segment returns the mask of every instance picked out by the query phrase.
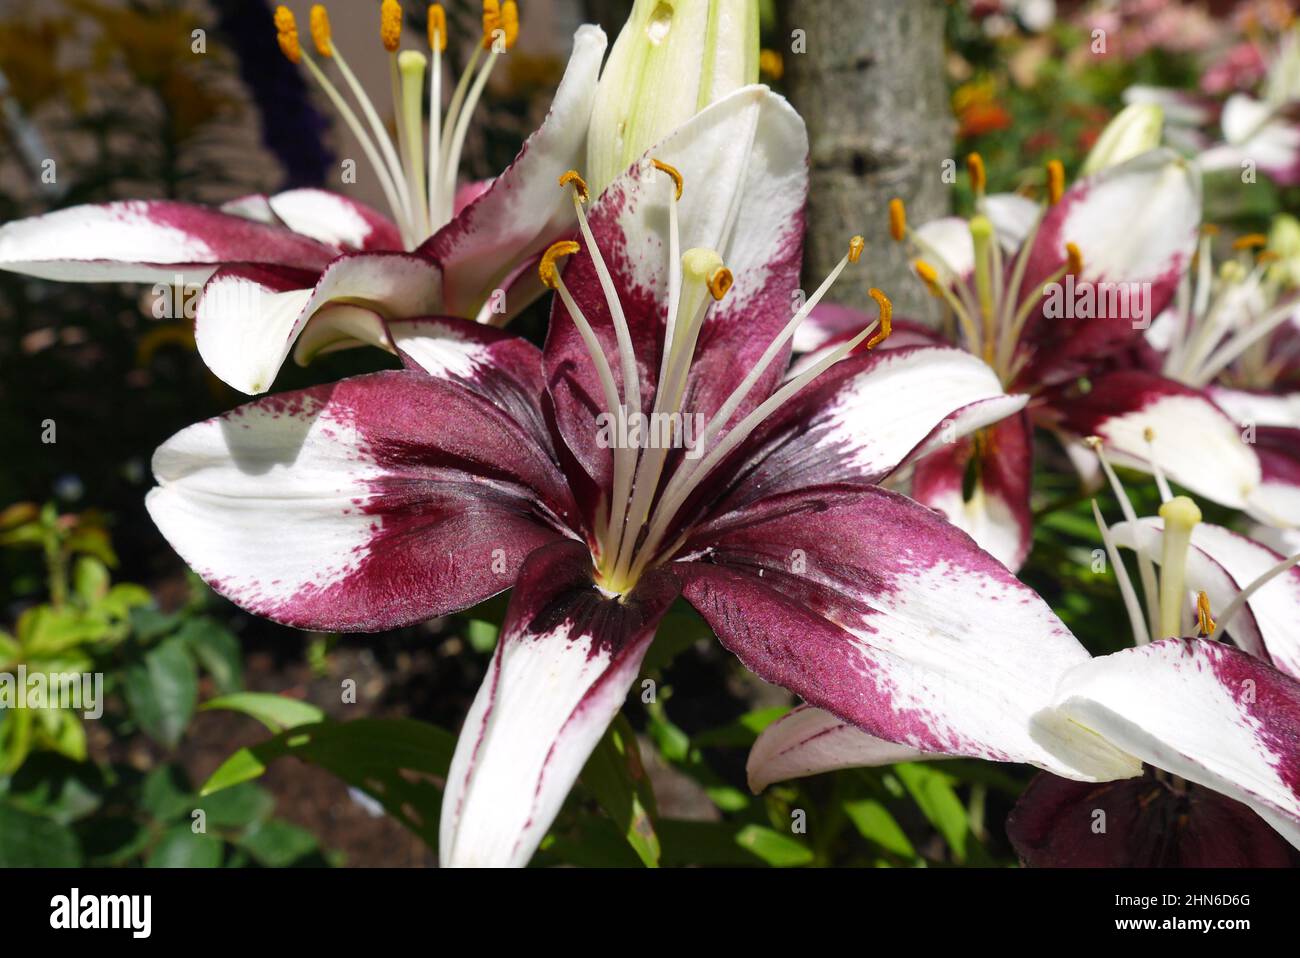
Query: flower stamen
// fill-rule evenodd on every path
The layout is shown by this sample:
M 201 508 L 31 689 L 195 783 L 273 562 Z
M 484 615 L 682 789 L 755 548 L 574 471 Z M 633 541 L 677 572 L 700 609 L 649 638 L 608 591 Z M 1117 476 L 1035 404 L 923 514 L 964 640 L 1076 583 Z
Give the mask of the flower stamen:
M 1216 623 L 1212 616 L 1209 598 L 1205 591 L 1199 591 L 1197 597 L 1197 607 L 1198 633 L 1200 637 L 1210 637 L 1216 629 Z

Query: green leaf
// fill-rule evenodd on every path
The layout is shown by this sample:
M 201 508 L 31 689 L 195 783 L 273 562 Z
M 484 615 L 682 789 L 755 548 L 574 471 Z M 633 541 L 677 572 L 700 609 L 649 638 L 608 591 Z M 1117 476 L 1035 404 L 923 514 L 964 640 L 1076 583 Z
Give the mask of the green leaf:
M 198 695 L 197 667 L 184 642 L 170 637 L 125 669 L 123 688 L 127 702 L 135 719 L 149 736 L 171 748 L 178 744 L 194 712 Z
M 746 713 L 733 721 L 698 734 L 693 737 L 692 744 L 696 747 L 725 747 L 748 748 L 752 746 L 761 732 L 768 726 L 789 712 L 788 707 L 777 706 Z
M 266 772 L 266 765 L 248 748 L 241 748 L 230 756 L 212 775 L 204 785 L 200 792 L 201 796 L 207 796 L 258 778 Z
M 895 773 L 928 821 L 939 831 L 951 850 L 956 861 L 965 862 L 968 855 L 978 844 L 971 834 L 968 812 L 953 788 L 951 778 L 943 771 L 917 763 L 901 763 L 893 767 Z
M 116 620 L 128 620 L 133 609 L 147 606 L 153 601 L 150 592 L 142 586 L 130 583 L 120 583 L 112 586 L 99 604 L 99 609 Z
M 440 781 L 445 779 L 456 741 L 451 733 L 426 723 L 405 719 L 361 719 L 342 723 L 330 721 L 288 729 L 268 741 L 235 753 L 218 769 L 200 791 L 205 796 L 260 775 L 271 762 L 288 754 L 327 770 L 381 803 L 386 811 L 432 847 L 436 848 L 441 802 Z
M 197 804 L 197 799 L 183 770 L 178 766 L 169 764 L 154 768 L 145 778 L 141 787 L 141 807 L 158 822 L 170 822 L 188 817 Z
M 240 646 L 236 638 L 213 619 L 206 618 L 191 618 L 176 633 L 175 638 L 187 644 L 200 664 L 212 677 L 220 694 L 237 693 L 242 687 L 242 667 Z
M 78 867 L 81 863 L 81 851 L 75 835 L 71 829 L 55 821 L 0 803 L 0 868 L 63 867 Z
M 223 855 L 223 843 L 211 835 L 193 832 L 190 824 L 178 824 L 167 829 L 163 834 L 147 858 L 145 865 L 152 868 L 215 868 L 221 866 Z
M 20 616 L 17 628 L 19 640 L 29 656 L 47 656 L 93 642 L 106 635 L 109 630 L 109 624 L 104 618 L 69 607 L 60 609 L 44 605 L 31 608 Z
M 310 832 L 286 822 L 275 820 L 254 825 L 238 841 L 239 846 L 248 852 L 262 865 L 268 867 L 287 867 L 318 850 L 317 840 Z
M 10 805 L 54 820 L 60 824 L 68 825 L 89 815 L 100 807 L 105 786 L 103 775 L 96 765 L 74 761 L 57 753 L 46 752 L 33 755 L 12 777 L 0 778 L 0 793 Z
M 635 733 L 621 713 L 611 725 L 589 759 L 581 775 L 581 781 L 592 793 L 605 812 L 609 815 L 643 864 L 649 867 L 658 867 L 660 847 L 653 820 L 656 813 L 652 787 L 641 760 Z
M 73 591 L 88 606 L 94 605 L 107 595 L 110 584 L 110 574 L 108 568 L 101 560 L 91 556 L 79 556 L 75 562 L 72 575 Z
M 0 629 L 0 669 L 6 669 L 18 662 L 21 656 L 21 647 L 15 639 L 8 633 Z
M 84 761 L 87 754 L 87 742 L 85 728 L 77 714 L 71 710 L 46 708 L 35 711 L 38 719 L 33 742 L 36 747 L 53 751 L 76 761 Z
M 8 775 L 18 770 L 23 764 L 31 750 L 33 737 L 33 719 L 31 710 L 24 708 L 8 708 L 0 711 L 0 775 Z
M 611 820 L 602 817 L 586 816 L 560 831 L 553 832 L 544 839 L 529 867 L 573 866 L 597 868 L 638 868 L 644 864 Z
M 118 566 L 118 559 L 112 548 L 111 541 L 106 529 L 80 523 L 64 541 L 64 549 L 68 554 L 79 553 L 95 557 L 111 568 Z
M 814 858 L 812 850 L 796 839 L 764 826 L 752 824 L 744 827 L 737 833 L 736 840 L 739 845 L 750 850 L 766 863 L 774 867 L 792 867 L 810 864 Z
M 478 619 L 471 619 L 466 623 L 465 634 L 467 640 L 472 649 L 479 654 L 487 654 L 494 650 L 497 642 L 499 631 L 498 625 L 492 622 Z
M 889 852 L 908 858 L 916 858 L 916 853 L 911 843 L 892 815 L 881 802 L 874 799 L 856 799 L 844 801 L 843 807 L 847 816 L 862 837 Z
M 661 621 L 653 641 L 642 664 L 642 674 L 655 672 L 667 667 L 677 656 L 698 642 L 712 640 L 714 634 L 702 616 L 688 603 L 679 599 L 674 603 Z
M 267 819 L 275 808 L 275 800 L 268 791 L 256 785 L 246 782 L 206 796 L 195 803 L 195 807 L 204 811 L 208 825 L 223 828 L 235 828 L 244 827 Z
M 130 620 L 133 633 L 142 643 L 148 644 L 175 630 L 182 619 L 181 613 L 164 613 L 150 605 L 130 609 Z
M 801 842 L 767 827 L 754 824 L 737 827 L 736 823 L 687 821 L 662 819 L 657 823 L 663 847 L 663 863 L 667 865 L 747 866 L 768 866 L 785 867 L 809 864 L 814 860 L 813 852 Z
M 271 732 L 276 733 L 298 726 L 322 722 L 325 718 L 324 712 L 315 706 L 303 701 L 269 693 L 240 692 L 211 699 L 201 706 L 202 710 L 224 709 L 240 712 L 256 719 L 266 726 Z
M 131 863 L 141 855 L 149 845 L 151 834 L 149 828 L 124 815 L 106 815 L 84 820 L 77 825 L 76 831 L 88 864 L 93 867 L 112 867 Z

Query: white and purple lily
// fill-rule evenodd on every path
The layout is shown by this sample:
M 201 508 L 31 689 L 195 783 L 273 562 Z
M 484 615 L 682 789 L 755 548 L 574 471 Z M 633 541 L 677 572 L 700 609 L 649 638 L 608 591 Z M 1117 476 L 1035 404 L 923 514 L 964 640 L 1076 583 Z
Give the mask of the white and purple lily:
M 1052 728 L 1063 721 L 1095 733 L 1156 771 L 1121 781 L 1086 783 L 1043 773 L 1028 787 L 1008 822 L 1009 835 L 1023 860 L 1030 865 L 1259 865 L 1296 863 L 1300 839 L 1300 646 L 1294 623 L 1300 615 L 1300 554 L 1288 559 L 1232 531 L 1200 522 L 1200 511 L 1189 498 L 1171 496 L 1165 479 L 1156 472 L 1164 501 L 1160 518 L 1139 519 L 1107 458 L 1102 463 L 1128 519 L 1111 529 L 1093 508 L 1133 629 L 1135 648 L 1081 663 L 1059 678 L 1049 709 L 1030 721 Z M 750 781 L 756 792 L 771 783 L 834 769 L 945 757 L 865 735 L 829 712 L 802 705 L 762 732 L 747 762 Z M 1135 548 L 1147 607 L 1145 611 L 1117 549 Z M 1217 624 L 1210 615 L 1212 603 L 1222 610 Z M 1098 828 L 1098 810 L 1106 812 L 1103 827 Z
M 1185 276 L 1176 300 L 1149 330 L 1148 341 L 1160 354 L 1157 367 L 1165 378 L 1205 393 L 1232 418 L 1253 447 L 1261 466 L 1261 485 L 1252 500 L 1254 517 L 1280 530 L 1296 529 L 1300 503 L 1300 281 L 1295 264 L 1300 252 L 1300 225 L 1291 217 L 1279 215 L 1269 236 L 1249 235 L 1235 240 L 1236 254 L 1216 268 L 1213 259 L 1213 230 L 1203 237 L 1195 269 Z
M 1163 502 L 1159 517 L 1135 519 L 1128 495 L 1103 457 L 1104 466 L 1128 518 L 1112 528 L 1094 511 L 1131 620 L 1135 648 L 1096 659 L 1067 673 L 1056 690 L 1056 710 L 1142 759 L 1152 770 L 1141 779 L 1095 787 L 1040 775 L 1023 795 L 1008 822 L 1008 832 L 1023 860 L 1037 865 L 1293 865 L 1300 861 L 1300 678 L 1300 568 L 1300 553 L 1287 558 L 1240 534 L 1200 521 L 1200 512 L 1191 498 L 1171 496 L 1167 484 L 1158 476 Z M 1122 545 L 1136 552 L 1146 610 L 1117 552 Z M 1099 809 L 1111 820 L 1103 831 L 1092 827 Z M 1210 609 L 1221 609 L 1216 623 Z
M 910 494 L 941 511 L 1014 570 L 1024 562 L 1031 544 L 1032 426 L 1077 436 L 1103 435 L 1117 457 L 1141 469 L 1153 455 L 1144 435 L 1153 428 L 1162 438 L 1153 456 L 1166 472 L 1198 493 L 1231 506 L 1244 507 L 1260 483 L 1260 464 L 1229 418 L 1201 393 L 1134 372 L 1108 373 L 1105 365 L 1141 339 L 1142 331 L 1171 302 L 1195 252 L 1201 206 L 1200 177 L 1169 150 L 1148 150 L 1133 157 L 1119 136 L 1109 152 L 1128 157 L 1081 180 L 1067 191 L 1059 164 L 1049 164 L 1049 203 L 1039 205 L 1021 196 L 983 196 L 983 163 L 976 154 L 968 162 L 980 209 L 970 221 L 950 216 L 909 230 L 901 204 L 895 205 L 891 228 L 896 238 L 908 240 L 916 252 L 915 271 L 947 308 L 945 331 L 906 327 L 912 341 L 954 341 L 989 365 L 1006 389 L 1032 395 L 1028 408 L 965 441 L 950 443 L 916 466 Z M 817 351 L 843 339 L 842 326 L 858 321 L 849 310 L 825 310 L 796 348 Z
M 573 52 L 547 117 L 510 166 L 490 183 L 458 191 L 457 174 L 469 123 L 496 63 L 514 43 L 519 29 L 516 3 L 485 0 L 483 44 L 476 48 L 443 113 L 443 52 L 447 43 L 446 17 L 438 3 L 429 8 L 429 54 L 400 49 L 402 12 L 396 0 L 385 0 L 381 9 L 381 39 L 390 56 L 398 137 L 396 145 L 333 38 L 324 6 L 316 5 L 311 14 L 312 53 L 300 41 L 293 15 L 281 6 L 274 17 L 282 51 L 306 67 L 361 145 L 389 203 L 391 219 L 342 194 L 310 189 L 244 197 L 216 209 L 172 201 L 127 201 L 65 209 L 0 227 L 0 268 L 57 280 L 203 284 L 194 337 L 203 360 L 220 379 L 248 395 L 266 391 L 291 351 L 301 364 L 322 351 L 365 343 L 396 349 L 383 335 L 383 319 L 439 314 L 502 323 L 542 293 L 533 266 L 546 247 L 575 228 L 571 207 L 554 194 L 555 177 L 582 161 L 606 39 L 599 27 L 583 26 L 575 34 Z M 421 113 L 426 91 L 431 105 L 426 119 Z M 341 80 L 326 74 L 332 62 Z
M 940 442 L 947 422 L 963 435 L 1020 409 L 1026 397 L 1006 394 L 988 368 L 960 350 L 926 346 L 849 356 L 856 345 L 888 335 L 889 302 L 876 290 L 882 318 L 800 373 L 784 380 L 791 337 L 838 274 L 860 256 L 860 239 L 818 292 L 791 316 L 801 259 L 808 147 L 804 125 L 784 99 L 752 86 L 712 104 L 612 183 L 586 212 L 587 186 L 575 172 L 561 180 L 583 242 L 559 242 L 543 256 L 538 276 L 558 295 L 544 351 L 489 327 L 438 317 L 387 324 L 407 368 L 261 400 L 181 432 L 158 450 L 148 507 L 159 528 L 190 565 L 218 590 L 252 612 L 308 629 L 387 629 L 463 609 L 507 588 L 514 590 L 493 662 L 461 731 L 443 802 L 440 855 L 446 865 L 527 863 L 592 750 L 621 706 L 666 609 L 679 595 L 692 603 L 746 666 L 863 729 L 919 748 L 1034 764 L 1068 777 L 1096 780 L 1137 772 L 1132 762 L 1099 739 L 1063 723 L 1041 742 L 1029 736 L 1030 723 L 1059 675 L 1088 657 L 1037 596 L 935 512 L 874 484 Z

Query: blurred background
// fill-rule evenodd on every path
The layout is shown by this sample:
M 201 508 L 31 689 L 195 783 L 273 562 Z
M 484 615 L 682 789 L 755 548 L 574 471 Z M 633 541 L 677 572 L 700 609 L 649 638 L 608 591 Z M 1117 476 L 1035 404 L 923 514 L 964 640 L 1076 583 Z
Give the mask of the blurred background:
M 433 864 L 426 820 L 387 813 L 373 797 L 316 763 L 282 759 L 239 786 L 199 799 L 197 789 L 240 748 L 264 741 L 276 723 L 203 703 L 244 692 L 272 692 L 334 719 L 419 720 L 454 734 L 471 702 L 494 644 L 503 603 L 392 634 L 348 637 L 303 633 L 248 616 L 212 593 L 183 566 L 143 511 L 152 450 L 179 428 L 237 405 L 243 398 L 211 376 L 197 356 L 189 320 L 156 318 L 155 290 L 118 284 L 55 284 L 0 272 L 0 669 L 101 671 L 108 700 L 103 719 L 86 721 L 69 709 L 0 709 L 0 866 L 51 864 L 239 866 Z M 954 190 L 936 182 L 937 160 L 980 149 L 989 168 L 989 191 L 1038 189 L 1047 158 L 1075 169 L 1132 84 L 1176 87 L 1213 99 L 1260 87 L 1268 52 L 1297 13 L 1288 0 L 1123 0 L 1073 3 L 1062 0 L 911 0 L 827 3 L 764 3 L 764 80 L 789 93 L 814 128 L 814 189 L 833 199 L 865 189 L 880 205 L 901 190 L 932 215 L 948 204 L 969 208 L 963 176 Z M 265 0 L 2 0 L 0 25 L 0 222 L 80 203 L 149 196 L 208 203 L 295 186 L 323 186 L 383 206 L 363 161 L 357 183 L 343 183 L 340 163 L 361 153 L 278 47 Z M 1029 770 L 958 762 L 845 772 L 777 787 L 757 799 L 744 788 L 744 757 L 757 729 L 791 704 L 788 695 L 751 677 L 683 610 L 668 620 L 646 666 L 660 692 L 651 706 L 632 699 L 626 713 L 657 801 L 665 863 L 776 865 L 1012 864 L 1001 824 Z M 631 0 L 522 0 L 522 40 L 494 75 L 470 134 L 464 176 L 488 177 L 506 165 L 545 112 L 579 22 L 598 20 L 613 38 Z M 1040 537 L 1025 573 L 1095 653 L 1120 647 L 1124 620 L 1109 583 L 1093 580 L 1087 560 L 1096 532 L 1061 481 L 1045 487 Z M 925 78 L 909 75 L 909 50 L 886 47 L 860 81 L 890 72 L 936 92 L 901 106 L 847 95 L 833 105 L 811 100 L 839 65 L 812 45 L 796 64 L 788 43 L 791 29 L 838 32 L 869 46 L 875 21 L 911 17 L 906 40 L 934 53 Z M 628 864 L 628 849 L 602 835 L 590 792 L 578 788 L 538 863 Z M 332 4 L 334 34 L 369 90 L 387 90 L 387 65 L 376 35 L 378 0 Z M 1264 228 L 1274 211 L 1300 207 L 1295 186 L 1236 187 L 1227 177 L 1206 218 L 1246 229 Z M 925 143 L 928 182 L 882 181 L 865 138 L 881 132 Z M 275 387 L 284 390 L 377 368 L 379 353 L 358 350 L 300 369 L 289 363 Z M 479 34 L 477 2 L 449 0 L 452 62 L 464 62 Z M 863 127 L 863 150 L 818 163 L 819 128 Z M 843 237 L 829 200 L 812 211 L 810 257 Z M 536 307 L 513 328 L 540 341 L 545 315 Z M 408 28 L 424 36 L 424 4 L 407 3 Z M 809 835 L 789 828 L 794 808 L 820 823 Z M 894 291 L 878 278 L 899 266 L 884 257 L 870 282 Z M 883 246 L 883 219 L 862 228 Z M 1092 50 L 1094 30 L 1106 31 L 1105 53 Z M 196 808 L 205 810 L 206 830 L 193 829 Z M 289 3 L 304 24 L 310 3 Z

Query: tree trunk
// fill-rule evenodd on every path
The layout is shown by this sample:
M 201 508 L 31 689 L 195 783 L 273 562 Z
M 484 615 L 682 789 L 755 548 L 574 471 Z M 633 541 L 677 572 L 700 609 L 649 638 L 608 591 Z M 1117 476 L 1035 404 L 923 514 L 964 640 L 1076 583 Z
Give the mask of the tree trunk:
M 787 88 L 792 102 L 807 122 L 811 143 L 811 188 L 805 269 L 807 289 L 815 287 L 843 256 L 850 236 L 860 232 L 868 242 L 862 264 L 845 272 L 828 297 L 868 310 L 867 288 L 877 286 L 892 298 L 900 315 L 930 319 L 938 315 L 932 300 L 909 271 L 904 248 L 888 237 L 888 202 L 896 196 L 904 200 L 913 226 L 943 214 L 949 209 L 949 189 L 942 177 L 944 161 L 953 157 L 953 125 L 944 73 L 944 0 L 788 0 L 780 4 Z M 798 53 L 798 30 L 806 40 L 806 52 Z

